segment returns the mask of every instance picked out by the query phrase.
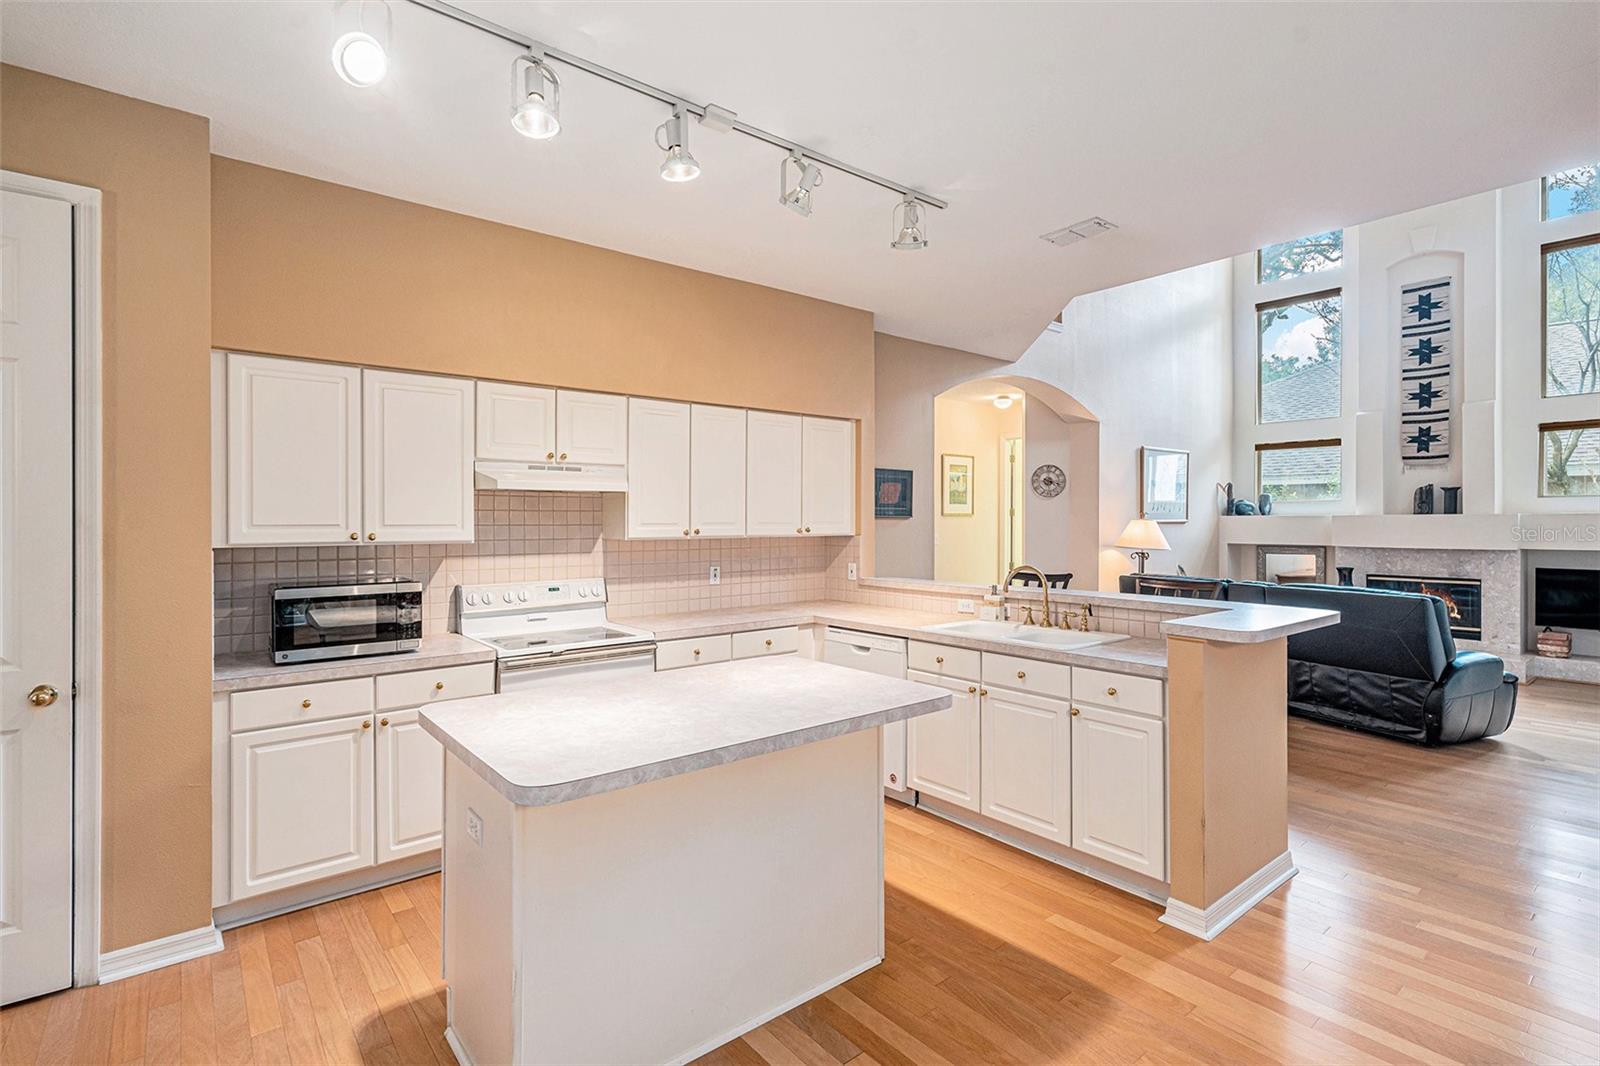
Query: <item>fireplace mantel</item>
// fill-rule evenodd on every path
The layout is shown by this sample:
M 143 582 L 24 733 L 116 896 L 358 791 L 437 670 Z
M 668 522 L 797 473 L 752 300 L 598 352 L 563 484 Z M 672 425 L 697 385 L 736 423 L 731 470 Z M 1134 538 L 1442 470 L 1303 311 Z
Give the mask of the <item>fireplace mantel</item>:
M 1600 551 L 1600 517 L 1592 513 L 1419 515 L 1326 515 L 1278 514 L 1263 516 L 1223 516 L 1219 520 L 1220 543 L 1225 563 L 1230 545 L 1286 544 L 1311 546 L 1515 551 L 1533 548 Z

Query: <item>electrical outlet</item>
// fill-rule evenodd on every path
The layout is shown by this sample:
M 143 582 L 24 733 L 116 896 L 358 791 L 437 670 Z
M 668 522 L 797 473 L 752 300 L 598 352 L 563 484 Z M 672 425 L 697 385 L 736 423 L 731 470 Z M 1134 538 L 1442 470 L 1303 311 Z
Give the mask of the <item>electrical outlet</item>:
M 852 581 L 856 581 L 858 576 L 857 563 L 852 562 L 847 564 L 847 580 Z
M 958 599 L 956 605 L 956 609 L 958 613 L 970 614 L 974 613 L 974 601 L 970 599 Z
M 711 565 L 709 568 L 709 585 L 720 585 L 720 565 Z
M 483 820 L 477 812 L 468 807 L 466 826 L 468 837 L 475 843 L 481 846 L 483 842 Z

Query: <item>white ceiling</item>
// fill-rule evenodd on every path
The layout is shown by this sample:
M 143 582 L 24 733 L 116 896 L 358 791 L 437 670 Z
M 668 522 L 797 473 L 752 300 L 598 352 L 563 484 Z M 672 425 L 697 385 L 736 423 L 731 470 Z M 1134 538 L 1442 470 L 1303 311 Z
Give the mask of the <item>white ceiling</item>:
M 1476 4 L 616 3 L 466 2 L 469 10 L 687 97 L 729 106 L 750 122 L 950 200 L 950 210 L 929 212 L 930 249 L 910 254 L 890 250 L 892 193 L 829 173 L 807 220 L 777 206 L 778 151 L 747 138 L 694 128 L 690 144 L 705 174 L 686 186 L 660 182 L 651 130 L 666 116 L 661 104 L 564 69 L 563 134 L 549 142 L 526 141 L 509 128 L 511 46 L 397 0 L 390 78 L 375 91 L 347 87 L 331 69 L 332 2 L 5 2 L 0 51 L 6 61 L 211 117 L 216 153 L 874 311 L 881 331 L 1014 359 L 1073 295 L 1242 252 L 1260 244 L 1479 192 L 1600 157 L 1600 4 Z M 1040 234 L 1097 213 L 1119 223 L 1119 231 L 1064 250 L 1037 240 Z

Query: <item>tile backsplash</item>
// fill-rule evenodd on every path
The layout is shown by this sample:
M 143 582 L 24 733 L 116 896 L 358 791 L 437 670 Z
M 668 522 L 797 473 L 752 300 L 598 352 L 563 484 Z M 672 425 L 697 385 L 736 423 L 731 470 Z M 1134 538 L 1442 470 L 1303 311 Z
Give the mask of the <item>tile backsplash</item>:
M 266 652 L 270 643 L 270 590 L 289 581 L 405 576 L 424 582 L 424 632 L 431 635 L 450 631 L 451 594 L 458 584 L 606 577 L 612 617 L 759 605 L 828 597 L 834 568 L 842 584 L 846 557 L 855 560 L 855 538 L 764 538 L 679 541 L 603 541 L 600 493 L 478 491 L 475 543 L 214 549 L 214 652 Z M 719 585 L 708 584 L 708 570 L 713 563 L 721 568 Z

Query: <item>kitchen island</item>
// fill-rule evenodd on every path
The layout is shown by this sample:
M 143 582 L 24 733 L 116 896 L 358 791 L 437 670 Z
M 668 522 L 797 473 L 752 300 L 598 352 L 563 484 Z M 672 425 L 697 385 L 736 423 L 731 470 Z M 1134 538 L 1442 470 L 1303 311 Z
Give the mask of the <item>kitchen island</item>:
M 445 746 L 444 966 L 449 992 L 449 1044 L 463 1063 L 681 1062 L 694 1058 L 877 964 L 884 957 L 881 726 L 950 707 L 946 690 L 787 656 L 464 700 L 423 710 L 421 724 Z

